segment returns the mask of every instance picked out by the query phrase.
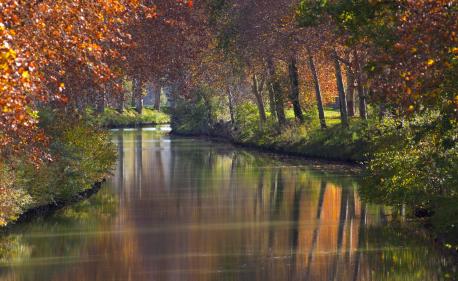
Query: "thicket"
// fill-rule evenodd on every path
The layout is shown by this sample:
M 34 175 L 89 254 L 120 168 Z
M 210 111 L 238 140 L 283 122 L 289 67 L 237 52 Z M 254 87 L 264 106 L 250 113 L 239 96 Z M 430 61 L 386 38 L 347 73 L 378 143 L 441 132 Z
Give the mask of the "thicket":
M 2 189 L 0 198 L 1 202 L 0 224 L 4 225 L 16 219 L 22 212 L 35 207 L 74 199 L 78 194 L 92 187 L 94 183 L 100 181 L 109 173 L 113 166 L 116 158 L 114 146 L 110 141 L 108 133 L 94 126 L 87 120 L 60 110 L 41 109 L 39 119 L 39 126 L 50 138 L 47 150 L 52 160 L 37 167 L 37 163 L 31 162 L 26 155 L 2 158 L 0 169 L 0 178 Z

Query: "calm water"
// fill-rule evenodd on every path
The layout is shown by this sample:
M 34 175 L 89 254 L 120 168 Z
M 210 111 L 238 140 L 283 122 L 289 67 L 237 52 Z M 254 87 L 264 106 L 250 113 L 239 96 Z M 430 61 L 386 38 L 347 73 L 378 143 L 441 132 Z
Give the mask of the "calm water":
M 170 138 L 153 129 L 113 131 L 113 140 L 118 146 L 119 157 L 117 167 L 107 184 L 96 196 L 46 218 L 22 225 L 7 236 L 0 238 L 1 263 L 0 280 L 102 280 L 155 280 L 188 281 L 225 280 L 259 281 L 310 280 L 454 280 L 454 263 L 432 248 L 428 242 L 387 225 L 390 218 L 389 212 L 380 207 L 361 203 L 357 193 L 357 180 L 348 168 L 331 165 L 311 163 L 296 159 L 285 159 L 197 139 Z

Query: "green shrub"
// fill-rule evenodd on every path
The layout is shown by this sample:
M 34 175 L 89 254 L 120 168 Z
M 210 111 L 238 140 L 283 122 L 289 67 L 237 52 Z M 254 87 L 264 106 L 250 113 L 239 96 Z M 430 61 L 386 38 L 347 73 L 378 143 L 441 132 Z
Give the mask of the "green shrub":
M 24 189 L 31 195 L 35 205 L 41 205 L 60 200 L 67 200 L 73 197 L 78 193 L 89 188 L 96 182 L 102 180 L 111 169 L 116 159 L 114 146 L 111 142 L 107 133 L 89 125 L 86 121 L 78 118 L 72 118 L 62 113 L 47 111 L 42 111 L 40 118 L 40 125 L 51 138 L 49 149 L 54 161 L 46 163 L 38 168 L 34 165 L 24 161 L 18 160 L 15 187 Z

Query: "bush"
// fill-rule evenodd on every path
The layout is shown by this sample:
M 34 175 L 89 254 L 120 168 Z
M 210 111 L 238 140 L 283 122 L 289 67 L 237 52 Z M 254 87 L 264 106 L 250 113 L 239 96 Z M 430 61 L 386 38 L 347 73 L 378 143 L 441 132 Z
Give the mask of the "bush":
M 79 193 L 89 188 L 96 182 L 102 180 L 111 169 L 116 159 L 114 146 L 111 142 L 107 133 L 89 125 L 88 121 L 75 117 L 73 118 L 62 112 L 47 110 L 42 110 L 40 114 L 40 126 L 50 138 L 49 151 L 52 156 L 53 160 L 38 167 L 24 156 L 20 159 L 13 159 L 6 163 L 6 167 L 16 167 L 8 176 L 15 178 L 10 182 L 10 186 L 15 192 L 16 196 L 8 196 L 9 200 L 21 205 L 22 209 L 18 213 L 23 209 L 46 204 L 62 200 L 69 200 Z M 5 175 L 1 175 L 0 178 L 5 179 Z M 25 199 L 26 204 L 22 204 Z
M 374 137 L 373 141 L 375 149 L 367 166 L 367 182 L 361 190 L 362 196 L 369 200 L 400 207 L 406 205 L 412 216 L 420 210 L 428 215 L 433 214 L 431 221 L 438 232 L 445 233 L 456 230 L 458 210 L 458 144 L 456 140 L 458 136 L 458 129 L 455 123 L 445 131 L 440 125 L 438 119 L 430 115 L 415 117 L 404 125 L 399 124 L 384 129 L 382 137 Z

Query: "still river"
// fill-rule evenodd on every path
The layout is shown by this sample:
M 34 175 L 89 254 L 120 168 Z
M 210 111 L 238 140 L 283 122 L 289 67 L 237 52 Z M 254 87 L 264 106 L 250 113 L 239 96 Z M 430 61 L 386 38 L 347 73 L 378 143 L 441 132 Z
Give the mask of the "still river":
M 99 193 L 87 200 L 59 211 L 52 215 L 16 227 L 13 232 L 0 238 L 0 250 L 5 253 L 0 261 L 0 280 L 101 281 L 121 280 L 136 281 L 150 280 L 165 281 L 216 281 L 361 280 L 454 280 L 455 265 L 428 242 L 390 224 L 391 214 L 383 207 L 362 203 L 358 195 L 358 177 L 351 167 L 277 156 L 241 149 L 230 145 L 189 138 L 174 138 L 161 133 L 165 128 L 150 128 L 113 131 L 113 140 L 118 146 L 118 162 L 113 174 Z

